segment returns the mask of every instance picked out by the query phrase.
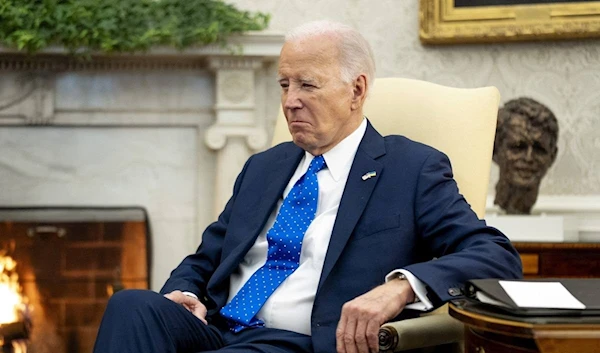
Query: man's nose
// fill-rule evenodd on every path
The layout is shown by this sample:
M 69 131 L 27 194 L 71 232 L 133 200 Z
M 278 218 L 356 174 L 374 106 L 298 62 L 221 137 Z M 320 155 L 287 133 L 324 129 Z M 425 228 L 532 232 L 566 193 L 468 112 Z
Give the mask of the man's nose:
M 302 103 L 298 94 L 298 90 L 291 88 L 293 87 L 289 87 L 288 91 L 284 94 L 284 109 L 295 109 L 300 108 L 302 107 Z
M 533 156 L 533 146 L 529 145 L 528 147 L 527 145 L 526 158 L 527 160 L 531 160 Z

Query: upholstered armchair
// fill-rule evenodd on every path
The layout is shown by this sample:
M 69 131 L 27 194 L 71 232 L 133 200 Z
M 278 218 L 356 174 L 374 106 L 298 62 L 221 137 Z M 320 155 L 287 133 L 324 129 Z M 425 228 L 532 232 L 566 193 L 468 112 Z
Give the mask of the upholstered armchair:
M 367 99 L 364 112 L 376 129 L 383 135 L 400 134 L 432 146 L 446 153 L 450 159 L 459 189 L 479 217 L 484 218 L 485 206 L 490 170 L 497 112 L 500 96 L 498 90 L 493 87 L 470 89 L 453 88 L 422 81 L 399 78 L 376 79 Z M 431 313 L 414 319 L 384 324 L 380 330 L 380 352 L 392 352 L 461 342 L 463 335 L 463 326 L 447 314 L 447 305 Z M 274 133 L 273 145 L 291 139 L 282 113 L 280 113 Z

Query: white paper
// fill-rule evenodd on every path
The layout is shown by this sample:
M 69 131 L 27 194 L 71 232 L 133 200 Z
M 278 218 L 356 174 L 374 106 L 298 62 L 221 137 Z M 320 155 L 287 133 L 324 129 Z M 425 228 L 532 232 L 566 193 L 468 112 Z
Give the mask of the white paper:
M 509 308 L 512 308 L 508 304 L 504 303 L 493 298 L 481 291 L 477 291 L 475 294 L 476 297 L 480 302 L 498 306 Z
M 500 284 L 517 306 L 525 308 L 539 308 L 562 309 L 585 309 L 585 305 L 577 299 L 559 282 L 537 282 L 515 281 L 499 281 Z

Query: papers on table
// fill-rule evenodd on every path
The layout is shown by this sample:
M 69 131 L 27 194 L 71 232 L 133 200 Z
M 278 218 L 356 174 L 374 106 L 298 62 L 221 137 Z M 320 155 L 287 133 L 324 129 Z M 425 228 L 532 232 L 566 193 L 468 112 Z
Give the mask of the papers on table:
M 538 282 L 516 281 L 499 281 L 499 283 L 505 291 L 518 307 L 527 308 L 540 308 L 563 309 L 586 309 L 585 305 L 571 294 L 560 282 Z

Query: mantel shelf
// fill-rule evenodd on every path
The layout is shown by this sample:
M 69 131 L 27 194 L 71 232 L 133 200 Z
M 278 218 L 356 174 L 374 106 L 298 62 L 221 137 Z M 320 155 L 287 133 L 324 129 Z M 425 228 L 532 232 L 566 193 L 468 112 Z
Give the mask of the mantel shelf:
M 66 48 L 58 46 L 51 46 L 33 55 L 12 48 L 0 47 L 0 71 L 71 71 L 95 69 L 93 70 L 148 69 L 195 69 L 207 66 L 207 59 L 215 57 L 229 57 L 238 59 L 249 58 L 255 58 L 267 63 L 277 61 L 284 38 L 282 33 L 268 32 L 251 32 L 230 37 L 228 41 L 230 47 L 223 47 L 217 44 L 188 48 L 181 50 L 171 47 L 155 47 L 145 52 L 121 53 L 108 54 L 97 52 L 91 53 L 91 61 L 73 56 Z

